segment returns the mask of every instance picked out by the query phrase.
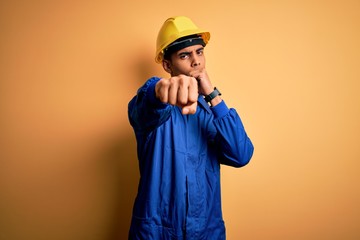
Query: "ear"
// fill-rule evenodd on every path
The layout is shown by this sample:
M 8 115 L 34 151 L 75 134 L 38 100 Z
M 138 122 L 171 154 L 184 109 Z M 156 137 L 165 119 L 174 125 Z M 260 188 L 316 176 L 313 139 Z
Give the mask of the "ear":
M 171 74 L 172 70 L 171 69 L 171 62 L 168 60 L 163 60 L 162 62 L 163 68 L 164 70 L 170 74 Z

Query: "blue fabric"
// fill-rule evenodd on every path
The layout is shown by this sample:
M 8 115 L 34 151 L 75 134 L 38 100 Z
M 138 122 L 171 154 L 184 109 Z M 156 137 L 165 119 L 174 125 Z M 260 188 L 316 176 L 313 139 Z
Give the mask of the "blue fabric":
M 214 107 L 209 107 L 201 95 L 199 96 L 196 114 L 192 115 L 183 115 L 179 107 L 161 103 L 155 96 L 155 85 L 161 78 L 153 77 L 146 82 L 138 91 L 137 95 L 129 102 L 128 109 L 129 120 L 135 132 L 137 143 L 137 151 L 139 163 L 140 177 L 137 196 L 135 200 L 131 225 L 129 233 L 129 239 L 143 239 L 150 240 L 175 239 L 218 240 L 225 239 L 225 225 L 222 217 L 220 189 L 220 164 L 236 167 L 242 167 L 250 161 L 254 148 L 244 129 L 243 125 L 235 109 L 229 109 L 224 101 Z

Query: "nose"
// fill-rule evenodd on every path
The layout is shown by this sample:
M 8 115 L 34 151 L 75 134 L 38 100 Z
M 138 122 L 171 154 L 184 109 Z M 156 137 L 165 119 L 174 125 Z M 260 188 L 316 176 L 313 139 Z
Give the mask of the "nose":
M 200 66 L 200 60 L 198 56 L 197 57 L 195 53 L 192 57 L 192 61 L 191 65 L 192 67 L 196 67 Z

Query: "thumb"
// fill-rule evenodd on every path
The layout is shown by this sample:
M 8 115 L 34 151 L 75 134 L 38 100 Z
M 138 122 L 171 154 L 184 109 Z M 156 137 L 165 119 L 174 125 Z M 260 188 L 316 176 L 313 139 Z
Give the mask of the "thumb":
M 184 106 L 182 109 L 182 114 L 186 115 L 191 114 L 195 114 L 196 112 L 197 106 L 197 102 L 195 102 L 189 105 Z

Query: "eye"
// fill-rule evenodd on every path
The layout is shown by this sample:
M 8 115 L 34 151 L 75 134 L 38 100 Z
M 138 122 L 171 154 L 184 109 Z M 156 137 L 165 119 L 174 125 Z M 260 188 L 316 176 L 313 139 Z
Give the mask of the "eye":
M 183 60 L 188 58 L 189 55 L 187 54 L 181 54 L 180 53 L 179 58 Z
M 198 56 L 199 55 L 203 55 L 204 51 L 204 49 L 201 49 L 197 51 Z

